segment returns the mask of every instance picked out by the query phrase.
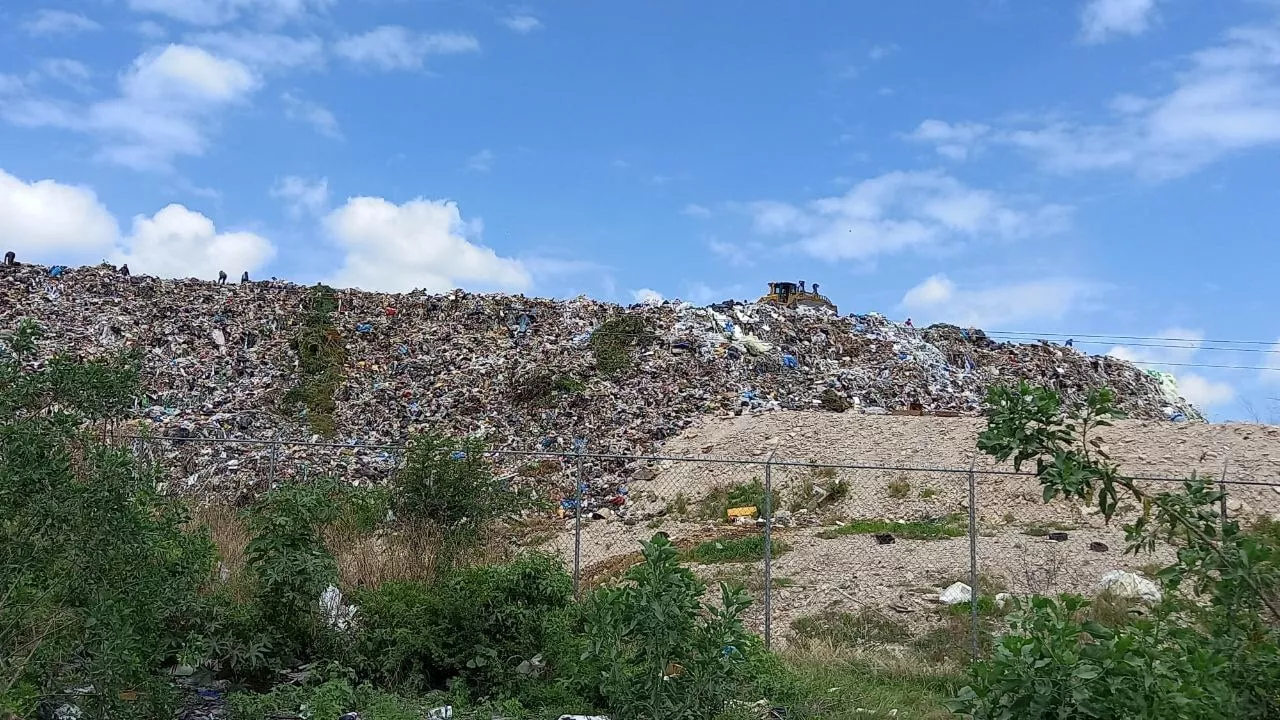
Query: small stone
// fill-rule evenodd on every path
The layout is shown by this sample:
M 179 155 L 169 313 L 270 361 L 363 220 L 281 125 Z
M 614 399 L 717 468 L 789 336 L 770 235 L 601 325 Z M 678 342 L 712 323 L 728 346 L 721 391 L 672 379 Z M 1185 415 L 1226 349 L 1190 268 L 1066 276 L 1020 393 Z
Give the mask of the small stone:
M 656 473 L 651 469 L 647 467 L 642 467 L 633 474 L 632 479 L 638 481 L 651 481 L 656 477 Z
M 889 533 L 879 533 L 874 536 L 878 545 L 887 545 L 895 543 L 895 537 Z
M 1048 540 L 1056 542 L 1062 542 L 1068 540 L 1068 534 L 1064 532 L 1050 532 L 1048 535 Z
M 1101 553 L 1109 551 L 1109 547 L 1104 543 L 1097 541 L 1092 541 L 1090 544 L 1089 549 L 1094 552 L 1098 552 Z

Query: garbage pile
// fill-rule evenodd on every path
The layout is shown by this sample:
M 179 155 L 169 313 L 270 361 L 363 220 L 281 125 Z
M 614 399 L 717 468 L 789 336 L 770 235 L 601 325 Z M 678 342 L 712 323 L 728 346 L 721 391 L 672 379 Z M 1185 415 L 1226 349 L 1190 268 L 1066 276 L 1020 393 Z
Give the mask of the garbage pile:
M 39 346 L 43 358 L 65 352 L 85 359 L 130 349 L 142 354 L 145 397 L 139 398 L 130 430 L 180 440 L 148 444 L 175 468 L 173 487 L 179 492 L 231 496 L 259 492 L 268 474 L 281 480 L 308 472 L 345 475 L 355 482 L 377 482 L 392 473 L 398 459 L 393 449 L 421 430 L 484 435 L 492 449 L 574 453 L 576 440 L 592 453 L 646 454 L 703 416 L 785 411 L 977 414 L 989 386 L 1023 379 L 1052 386 L 1071 399 L 1102 385 L 1115 389 L 1122 409 L 1135 418 L 1197 420 L 1201 416 L 1162 379 L 1116 359 L 1093 356 L 1060 345 L 996 343 L 977 330 L 940 325 L 916 329 L 874 313 L 842 317 L 823 311 L 731 302 L 702 307 L 672 302 L 624 307 L 580 297 L 565 301 L 468 292 L 384 294 L 354 290 L 332 290 L 333 307 L 317 309 L 314 289 L 276 279 L 236 283 L 126 275 L 110 265 L 70 268 L 20 264 L 0 267 L 0 333 L 31 317 L 47 330 Z M 314 369 L 299 354 L 340 358 L 329 390 L 321 384 L 300 385 Z M 257 441 L 285 438 L 328 444 L 270 446 Z M 316 344 L 333 344 L 334 354 L 324 355 Z

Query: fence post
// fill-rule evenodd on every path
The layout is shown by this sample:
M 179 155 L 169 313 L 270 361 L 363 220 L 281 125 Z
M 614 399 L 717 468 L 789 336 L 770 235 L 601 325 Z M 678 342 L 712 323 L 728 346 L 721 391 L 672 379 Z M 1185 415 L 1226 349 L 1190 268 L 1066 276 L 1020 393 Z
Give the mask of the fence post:
M 976 459 L 976 453 L 971 459 L 968 475 L 968 512 L 970 563 L 970 581 L 971 595 L 970 599 L 971 613 L 971 653 L 974 660 L 978 660 L 979 648 L 978 634 L 979 630 L 979 591 L 977 577 L 977 543 L 978 531 L 976 519 L 976 484 L 974 470 Z
M 772 451 L 766 460 L 765 467 L 764 517 L 765 521 L 764 528 L 764 642 L 766 651 L 771 649 L 772 601 L 772 586 L 771 579 L 773 510 L 772 505 L 772 463 L 775 451 Z
M 1218 482 L 1219 489 L 1221 494 L 1220 501 L 1220 529 L 1224 529 L 1228 520 L 1227 493 L 1226 481 L 1228 462 L 1228 458 L 1224 456 L 1223 467 Z
M 575 600 L 580 600 L 581 546 L 582 508 L 583 504 L 585 479 L 583 470 L 584 466 L 583 454 L 585 443 L 575 441 L 576 456 L 575 499 L 574 507 L 575 517 L 574 540 L 574 560 L 573 583 Z

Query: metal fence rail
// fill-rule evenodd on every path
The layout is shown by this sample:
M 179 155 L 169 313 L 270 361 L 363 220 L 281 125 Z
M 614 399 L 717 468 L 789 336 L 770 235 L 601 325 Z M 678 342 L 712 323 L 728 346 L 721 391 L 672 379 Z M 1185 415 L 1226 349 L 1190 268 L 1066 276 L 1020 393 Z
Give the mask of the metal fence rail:
M 967 467 L 936 466 L 926 463 L 895 465 L 776 458 L 773 453 L 753 459 L 594 453 L 579 439 L 574 452 L 488 451 L 497 471 L 524 487 L 534 487 L 557 507 L 557 530 L 537 546 L 560 556 L 572 572 L 575 595 L 615 578 L 638 559 L 639 542 L 664 532 L 681 548 L 687 562 L 704 580 L 742 584 L 756 600 L 745 619 L 770 645 L 787 636 L 789 628 L 811 616 L 868 613 L 926 632 L 941 633 L 959 618 L 968 621 L 967 637 L 949 640 L 963 653 L 978 656 L 984 620 L 978 611 L 1004 592 L 1016 595 L 1087 592 L 1106 569 L 1132 569 L 1172 558 L 1171 548 L 1158 551 L 1154 557 L 1122 555 L 1124 532 L 1066 504 L 1042 504 L 1034 474 L 1001 468 L 976 468 L 976 452 Z M 278 484 L 336 476 L 356 485 L 379 485 L 392 481 L 407 451 L 403 445 L 319 442 L 274 437 L 265 439 L 111 435 L 113 442 L 129 443 L 139 456 L 159 464 L 169 475 L 170 490 L 186 495 L 246 499 Z M 1229 457 L 1215 479 L 1223 490 L 1237 488 L 1219 507 L 1222 517 L 1252 501 L 1251 511 L 1280 509 L 1280 477 L 1249 477 L 1232 472 Z M 959 582 L 970 588 L 972 600 L 964 614 L 939 603 L 938 590 Z M 1147 483 L 1182 483 L 1186 477 L 1137 477 Z

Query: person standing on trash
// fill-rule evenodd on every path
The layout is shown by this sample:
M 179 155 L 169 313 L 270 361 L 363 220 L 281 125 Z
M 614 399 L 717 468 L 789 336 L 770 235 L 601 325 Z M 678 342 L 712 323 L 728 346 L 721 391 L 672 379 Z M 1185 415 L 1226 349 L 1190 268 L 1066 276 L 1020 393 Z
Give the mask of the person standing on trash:
M 247 270 L 242 273 L 240 281 L 243 285 L 244 284 L 249 282 L 249 274 Z
M 908 317 L 905 322 L 905 326 L 909 328 L 914 328 L 913 322 L 911 318 L 909 317 Z
M 226 285 L 227 275 L 224 271 L 220 270 L 218 274 L 218 284 L 222 285 Z
M 1073 347 L 1073 340 L 1074 339 L 1070 338 L 1066 341 L 1065 345 L 1066 347 L 1071 348 Z
M 4 256 L 4 266 L 12 267 L 16 265 L 16 256 L 14 251 L 7 251 Z
M 120 274 L 126 277 L 131 276 L 131 272 L 129 268 L 127 262 L 121 266 L 120 270 Z

